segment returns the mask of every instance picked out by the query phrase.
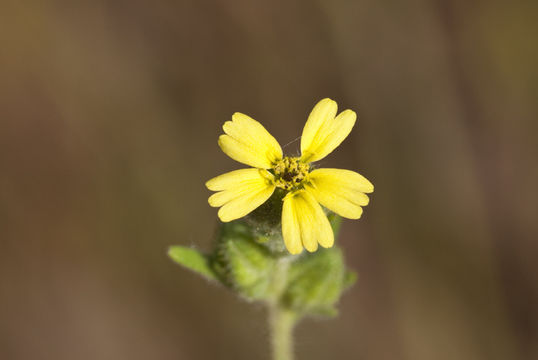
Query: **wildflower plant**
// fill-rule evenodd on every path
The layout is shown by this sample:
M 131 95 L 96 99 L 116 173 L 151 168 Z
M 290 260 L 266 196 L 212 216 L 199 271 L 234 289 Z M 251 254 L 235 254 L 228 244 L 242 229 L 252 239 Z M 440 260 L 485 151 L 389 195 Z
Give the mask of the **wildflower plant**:
M 261 301 L 268 305 L 272 332 L 273 356 L 275 360 L 292 360 L 292 328 L 303 316 L 334 316 L 337 312 L 335 306 L 344 290 L 354 283 L 356 275 L 345 267 L 342 252 L 334 243 L 342 218 L 359 219 L 369 200 L 367 193 L 373 192 L 373 185 L 363 176 L 350 170 L 326 168 L 317 169 L 314 164 L 336 149 L 349 134 L 357 120 L 355 112 L 346 110 L 337 115 L 337 103 L 328 98 L 319 101 L 310 114 L 303 130 L 300 145 L 301 154 L 297 157 L 285 156 L 277 140 L 258 122 L 244 114 L 236 113 L 223 126 L 224 134 L 219 137 L 218 143 L 223 152 L 233 159 L 251 167 L 225 173 L 206 182 L 207 189 L 215 192 L 208 200 L 210 206 L 219 208 L 218 216 L 221 221 L 214 250 L 209 254 L 203 254 L 194 249 L 177 246 L 170 247 L 169 254 L 174 261 L 212 280 L 223 284 L 248 301 Z

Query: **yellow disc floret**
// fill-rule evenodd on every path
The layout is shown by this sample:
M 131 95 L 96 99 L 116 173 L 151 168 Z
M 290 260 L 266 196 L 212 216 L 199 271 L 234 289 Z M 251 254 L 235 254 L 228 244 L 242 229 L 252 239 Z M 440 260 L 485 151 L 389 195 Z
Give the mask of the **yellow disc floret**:
M 307 180 L 310 167 L 307 163 L 302 162 L 298 157 L 284 157 L 283 159 L 278 161 L 273 167 L 275 179 L 275 185 L 278 187 L 288 191 L 298 190 L 304 188 L 304 184 Z

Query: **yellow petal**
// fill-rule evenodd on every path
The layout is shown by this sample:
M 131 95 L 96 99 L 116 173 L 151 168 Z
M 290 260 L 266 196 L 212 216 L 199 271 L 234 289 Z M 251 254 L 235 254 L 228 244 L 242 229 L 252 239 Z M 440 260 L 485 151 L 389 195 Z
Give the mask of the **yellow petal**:
M 251 188 L 252 192 L 243 195 L 227 203 L 219 209 L 218 214 L 219 217 L 222 222 L 227 222 L 235 220 L 245 216 L 257 208 L 270 198 L 274 191 L 275 187 L 274 185 L 257 188 L 257 189 Z
M 250 213 L 266 201 L 274 192 L 275 186 L 271 181 L 272 175 L 265 170 L 259 169 L 241 169 L 224 174 L 210 180 L 205 185 L 211 190 L 219 191 L 209 197 L 208 201 L 211 206 L 216 207 L 220 207 L 218 215 L 222 222 L 228 222 L 242 217 Z
M 333 120 L 336 115 L 337 110 L 337 106 L 336 102 L 328 98 L 325 98 L 317 103 L 312 110 L 304 127 L 301 139 L 301 151 L 303 152 L 310 147 L 314 140 L 318 131 L 322 126 L 326 122 Z
M 273 177 L 268 171 L 251 168 L 247 168 L 233 171 L 220 175 L 206 182 L 206 186 L 209 190 L 216 191 L 220 191 L 228 189 L 234 187 L 238 187 L 242 184 L 247 182 L 256 181 L 260 181 L 261 178 L 268 180 L 271 180 Z
M 274 137 L 259 123 L 246 115 L 239 113 L 235 113 L 232 117 L 232 121 L 224 122 L 223 129 L 226 134 L 219 137 L 219 145 L 224 153 L 236 161 L 258 168 L 269 169 L 276 162 L 282 158 L 282 149 Z
M 358 173 L 349 170 L 337 169 L 316 169 L 309 174 L 309 182 L 305 187 L 315 198 L 321 204 L 332 211 L 343 217 L 354 219 L 360 218 L 362 211 L 361 206 L 367 205 L 369 201 L 368 196 L 364 194 L 373 192 L 374 188 L 371 182 Z
M 301 253 L 303 248 L 301 240 L 300 227 L 297 219 L 296 212 L 293 205 L 293 201 L 289 199 L 285 199 L 283 204 L 282 219 L 282 229 L 283 237 L 287 250 L 292 254 L 297 254 Z
M 301 151 L 302 155 L 301 159 L 305 162 L 312 162 L 317 161 L 325 157 L 341 144 L 344 139 L 349 135 L 356 121 L 356 113 L 350 110 L 346 110 L 335 117 L 337 110 L 337 103 L 330 99 L 322 99 L 314 108 L 311 113 L 303 130 L 301 141 Z
M 282 231 L 285 244 L 288 250 L 292 254 L 297 254 L 302 251 L 302 247 L 306 248 L 309 252 L 313 252 L 317 250 L 319 244 L 324 247 L 331 247 L 334 242 L 334 235 L 330 224 L 320 205 L 316 201 L 313 196 L 304 190 L 288 194 L 284 199 L 282 218 Z

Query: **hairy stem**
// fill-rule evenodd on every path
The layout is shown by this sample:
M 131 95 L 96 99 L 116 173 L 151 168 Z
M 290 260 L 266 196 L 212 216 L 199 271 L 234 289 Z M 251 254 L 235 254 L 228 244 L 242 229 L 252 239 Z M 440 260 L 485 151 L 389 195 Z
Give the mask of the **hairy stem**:
M 296 320 L 296 316 L 294 313 L 279 306 L 271 306 L 270 311 L 270 319 L 272 342 L 273 360 L 293 360 L 293 337 L 292 333 Z
M 281 296 L 285 289 L 287 282 L 287 278 L 290 262 L 290 258 L 283 258 L 279 260 L 273 273 L 271 284 L 274 296 L 272 300 L 268 303 L 269 317 L 269 322 L 271 333 L 271 339 L 273 356 L 273 360 L 293 360 L 293 339 L 292 332 L 297 319 L 296 314 L 292 311 L 283 307 L 281 303 Z

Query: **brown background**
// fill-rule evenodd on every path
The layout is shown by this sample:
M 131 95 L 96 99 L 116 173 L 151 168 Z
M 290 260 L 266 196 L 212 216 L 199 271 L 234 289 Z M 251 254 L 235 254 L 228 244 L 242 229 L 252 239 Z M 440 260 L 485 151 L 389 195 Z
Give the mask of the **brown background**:
M 358 284 L 342 298 L 338 319 L 304 321 L 297 330 L 297 359 L 406 359 L 411 360 L 538 359 L 537 196 L 538 67 L 536 1 L 283 1 L 49 1 L 45 2 L 3 1 L 0 6 L 0 359 L 269 359 L 264 312 L 260 306 L 248 306 L 223 288 L 213 287 L 167 260 L 166 248 L 175 243 L 209 250 L 217 213 L 207 205 L 206 179 L 241 166 L 222 154 L 216 143 L 222 124 L 237 110 L 259 119 L 283 145 L 297 138 L 314 103 L 324 97 L 332 97 L 342 108 L 356 109 L 360 119 L 347 141 L 319 165 L 355 169 L 374 182 L 376 189 L 361 221 L 345 221 L 341 241 L 348 263 L 360 273 Z M 284 149 L 292 154 L 299 150 L 297 140 Z

